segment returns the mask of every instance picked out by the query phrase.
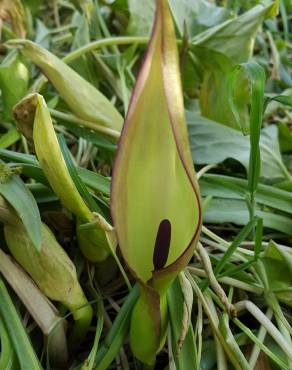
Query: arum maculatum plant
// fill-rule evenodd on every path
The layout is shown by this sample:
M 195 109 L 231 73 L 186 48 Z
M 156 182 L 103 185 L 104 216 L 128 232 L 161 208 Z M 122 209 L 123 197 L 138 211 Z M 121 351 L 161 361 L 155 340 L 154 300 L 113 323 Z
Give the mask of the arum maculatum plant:
M 140 296 L 132 312 L 130 331 L 130 342 L 134 355 L 141 361 L 148 364 L 153 364 L 158 351 L 164 345 L 168 320 L 166 293 L 173 280 L 191 259 L 200 233 L 201 221 L 201 212 L 200 197 L 188 141 L 176 42 L 174 28 L 167 0 L 156 0 L 156 16 L 150 41 L 143 65 L 139 73 L 122 133 L 113 170 L 111 194 L 111 212 L 121 252 L 130 270 L 140 285 Z
M 38 159 L 50 185 L 64 206 L 77 217 L 77 236 L 80 248 L 85 257 L 92 262 L 100 262 L 106 259 L 109 255 L 116 247 L 116 239 L 112 227 L 104 220 L 102 216 L 94 212 L 83 199 L 75 185 L 71 177 L 61 150 L 49 111 L 44 99 L 40 94 L 30 94 L 19 102 L 14 109 L 14 114 L 18 127 L 27 138 L 33 142 Z
M 97 89 L 61 60 L 45 49 L 33 42 L 25 39 L 16 39 L 8 42 L 6 46 L 14 48 L 19 48 L 22 54 L 40 68 L 62 97 L 75 115 L 83 120 L 83 124 L 92 129 L 100 132 L 112 140 L 116 141 L 119 135 L 123 122 L 123 118 L 110 101 Z

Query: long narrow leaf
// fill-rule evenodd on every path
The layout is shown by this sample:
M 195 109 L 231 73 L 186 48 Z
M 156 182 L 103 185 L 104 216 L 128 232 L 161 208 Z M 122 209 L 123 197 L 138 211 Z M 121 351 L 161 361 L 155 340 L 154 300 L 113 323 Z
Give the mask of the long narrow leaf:
M 21 370 L 41 370 L 42 368 L 35 353 L 33 349 L 30 341 L 21 322 L 20 318 L 12 302 L 4 283 L 0 277 L 0 316 L 4 321 L 5 325 L 11 341 L 12 342 L 18 358 L 20 367 Z
M 240 244 L 249 234 L 254 227 L 257 221 L 257 218 L 254 218 L 244 227 L 234 240 L 230 246 L 224 254 L 222 258 L 221 258 L 214 271 L 215 275 L 218 275 L 230 258 Z
M 80 177 L 76 168 L 71 158 L 65 139 L 63 135 L 59 135 L 58 138 L 59 144 L 70 175 L 77 189 L 91 211 L 100 213 L 101 211 L 97 204 L 87 189 L 85 185 Z
M 20 367 L 19 366 L 17 362 L 16 355 L 4 324 L 0 318 L 0 340 L 1 344 L 0 363 L 0 369 L 11 370 L 16 370 L 16 366 Z

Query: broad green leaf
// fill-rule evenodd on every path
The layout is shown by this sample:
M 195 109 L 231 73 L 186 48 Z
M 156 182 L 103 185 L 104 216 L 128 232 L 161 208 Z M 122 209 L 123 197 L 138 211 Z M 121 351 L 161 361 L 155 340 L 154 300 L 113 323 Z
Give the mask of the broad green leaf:
M 71 67 L 81 76 L 95 86 L 98 86 L 98 78 L 99 78 L 96 66 L 94 62 L 93 56 L 90 54 L 86 54 L 75 60 L 71 63 Z M 72 51 L 90 43 L 90 35 L 89 24 L 88 20 L 85 15 L 80 15 L 82 14 L 76 12 L 71 24 L 78 26 L 77 27 L 72 44 L 71 49 Z
M 226 126 L 239 130 L 246 134 L 250 134 L 250 126 L 254 128 L 255 124 L 255 112 L 260 114 L 260 126 L 262 121 L 263 109 L 263 102 L 265 82 L 265 74 L 263 69 L 257 64 L 253 62 L 239 64 L 233 67 L 231 61 L 222 54 L 202 48 L 197 48 L 196 51 L 203 60 L 208 60 L 206 62 L 208 70 L 204 75 L 204 79 L 200 91 L 200 104 L 202 115 L 221 123 Z
M 49 49 L 50 45 L 51 37 L 52 36 L 50 32 L 51 31 L 40 19 L 36 19 L 36 33 L 34 42 L 47 49 Z M 32 0 L 35 1 L 39 1 L 37 0 Z M 43 0 L 39 0 L 41 1 Z
M 146 0 L 142 1 L 138 0 L 128 0 L 128 9 L 130 14 L 130 18 L 128 27 L 127 32 L 132 35 L 143 36 L 147 36 L 150 34 L 153 22 L 155 9 L 155 1 L 151 0 Z
M 109 100 L 92 85 L 81 77 L 75 71 L 54 55 L 45 49 L 34 43 L 28 40 L 12 40 L 7 43 L 10 47 L 18 47 L 24 55 L 39 67 L 58 91 L 60 95 L 66 102 L 72 111 L 80 118 L 115 130 L 120 131 L 124 120 Z
M 240 74 L 236 80 L 232 81 L 233 76 L 232 69 L 236 64 L 247 62 L 251 56 L 257 29 L 266 18 L 276 15 L 277 11 L 277 2 L 265 7 L 259 5 L 235 19 L 229 20 L 217 26 L 210 29 L 194 38 L 192 41 L 193 46 L 192 50 L 196 57 L 197 64 L 203 71 L 202 83 L 199 95 L 202 115 L 221 123 L 227 126 L 239 129 L 242 128 L 248 132 L 249 121 L 248 104 L 251 100 L 250 95 L 249 81 L 244 73 Z M 232 101 L 237 109 L 237 115 L 232 108 Z
M 199 67 L 201 71 L 201 81 L 199 95 L 200 109 L 203 116 L 221 123 L 238 129 L 238 126 L 229 103 L 230 97 L 230 87 L 228 81 L 230 79 L 229 74 L 231 72 L 233 65 L 232 60 L 222 53 L 200 46 L 194 46 L 194 54 L 201 64 Z M 245 102 L 248 98 L 249 93 L 245 80 L 239 80 L 240 82 L 234 90 L 236 92 L 233 97 L 236 101 L 244 99 Z M 246 112 L 243 109 L 241 116 Z
M 276 15 L 278 11 L 278 5 L 279 1 L 275 0 L 268 6 L 259 5 L 234 19 L 227 20 L 227 21 L 209 29 L 193 38 L 191 43 L 196 46 L 198 46 L 220 53 L 231 60 L 234 64 L 246 62 L 251 56 L 253 48 L 256 31 L 265 19 Z M 204 59 L 200 61 L 204 64 Z
M 12 109 L 15 104 L 27 93 L 29 78 L 29 74 L 28 70 L 26 66 L 23 62 L 21 56 L 17 51 L 13 50 L 5 57 L 0 66 L 0 84 L 1 94 L 3 105 L 3 112 L 6 119 L 11 119 L 12 115 Z
M 248 192 L 248 185 L 247 180 L 243 179 L 221 175 L 206 174 L 200 179 L 199 183 L 202 196 L 212 196 L 217 198 L 236 199 L 244 200 L 247 192 Z M 270 211 L 272 212 L 275 210 L 281 211 L 292 215 L 292 196 L 291 192 L 279 189 L 269 185 L 259 184 L 255 197 L 256 197 L 256 203 L 261 205 L 267 209 L 271 207 L 275 209 Z
M 216 6 L 204 0 L 169 0 L 170 8 L 180 35 L 183 36 L 185 26 L 189 37 L 192 37 L 201 32 L 209 28 L 224 22 L 232 16 L 229 10 L 225 8 Z M 151 29 L 154 17 L 154 10 L 155 1 L 151 0 L 146 0 L 142 1 L 136 0 L 128 0 L 128 4 L 130 15 L 130 20 L 128 28 L 128 32 L 132 35 L 147 36 L 150 34 Z
M 197 34 L 217 25 L 222 23 L 231 17 L 231 13 L 227 8 L 219 7 L 207 1 L 203 0 L 169 0 L 170 7 L 178 29 L 181 36 L 183 36 L 185 29 L 189 38 L 191 38 Z
M 195 113 L 187 113 L 187 118 L 189 129 L 190 144 L 194 161 L 198 164 L 220 163 L 229 158 L 233 158 L 239 161 L 248 171 L 249 161 L 250 145 L 249 138 L 238 131 L 202 117 Z M 260 146 L 261 152 L 261 177 L 267 179 L 272 182 L 287 178 L 287 171 L 282 161 L 278 141 L 278 134 L 276 125 L 271 125 L 261 130 Z
M 1 302 L 0 309 L 0 317 L 4 322 L 10 339 L 18 358 L 20 370 L 41 370 L 42 368 L 31 344 L 27 334 L 24 328 L 18 313 L 9 295 L 4 283 L 2 279 L 0 279 L 0 298 Z
M 215 224 L 230 223 L 243 226 L 247 224 L 249 220 L 249 212 L 246 204 L 246 200 L 232 199 L 217 198 L 213 198 L 204 213 L 204 222 L 209 223 Z M 290 236 L 292 235 L 292 223 L 291 216 L 276 213 L 258 209 L 256 214 L 263 219 L 263 223 L 264 227 L 276 230 Z
M 292 282 L 292 258 L 291 254 L 281 247 L 272 241 L 271 241 L 268 248 L 264 251 L 264 256 L 262 259 L 263 264 L 264 264 L 269 284 L 269 288 L 274 292 L 279 300 L 284 303 L 292 307 L 292 288 L 291 290 Z
M 172 281 L 190 260 L 200 231 L 201 215 L 200 199 L 187 136 L 175 33 L 167 0 L 158 0 L 156 17 L 150 42 L 143 65 L 139 73 L 119 145 L 113 171 L 111 194 L 111 212 L 122 254 L 130 269 L 141 284 L 141 295 L 133 310 L 131 322 L 130 340 L 133 353 L 142 361 L 151 365 L 154 361 L 156 353 L 164 343 L 167 319 L 166 290 Z
M 24 226 L 31 241 L 33 246 L 39 251 L 41 247 L 41 220 L 39 211 L 35 200 L 32 194 L 27 188 L 23 182 L 18 176 L 13 174 L 9 175 L 5 174 L 5 170 L 2 163 L 2 171 L 3 171 L 0 182 L 0 193 L 11 205 L 15 210 L 22 221 Z

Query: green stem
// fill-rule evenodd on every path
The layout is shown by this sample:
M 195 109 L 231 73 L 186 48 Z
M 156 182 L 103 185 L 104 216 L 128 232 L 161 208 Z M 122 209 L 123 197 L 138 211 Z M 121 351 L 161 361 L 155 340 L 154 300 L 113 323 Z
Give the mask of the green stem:
M 117 131 L 95 123 L 81 119 L 71 114 L 64 113 L 56 110 L 54 109 L 49 109 L 51 115 L 55 118 L 80 125 L 81 125 L 92 130 L 100 132 L 114 139 L 115 143 L 119 138 L 121 133 Z
M 239 280 L 229 277 L 219 277 L 218 280 L 220 283 L 243 290 L 254 293 L 254 294 L 261 295 L 263 294 L 264 290 L 262 287 L 249 284 Z M 190 273 L 200 277 L 207 277 L 207 275 L 205 271 L 201 269 L 194 267 L 187 267 L 187 268 Z
M 210 164 L 208 165 L 207 165 L 201 169 L 201 170 L 197 172 L 197 180 L 198 180 L 203 176 L 209 171 L 219 166 L 216 164 Z
M 149 37 L 140 37 L 126 36 L 124 37 L 112 37 L 106 38 L 89 43 L 67 54 L 63 59 L 64 62 L 68 64 L 77 59 L 81 56 L 91 51 L 92 51 L 105 47 L 116 45 L 140 44 L 145 44 L 149 41 Z
M 209 281 L 204 285 L 204 289 L 207 288 L 208 284 L 209 283 L 220 299 L 230 316 L 236 317 L 236 313 L 234 307 L 229 301 L 225 293 L 225 292 L 218 282 L 214 273 L 212 266 L 211 261 L 207 252 L 205 248 L 204 249 L 200 242 L 199 241 L 197 248 L 198 251 L 201 258 L 204 269 L 207 275 Z
M 77 304 L 75 303 L 69 308 L 71 312 L 74 319 L 74 326 L 70 334 L 69 341 L 69 350 L 73 350 L 81 343 L 88 331 L 90 324 L 92 320 L 92 308 L 88 302 L 84 303 L 83 301 L 82 304 Z
M 217 248 L 222 251 L 225 252 L 228 250 L 231 245 L 232 244 L 228 242 L 220 237 L 204 226 L 202 226 L 202 233 L 208 236 L 208 237 L 216 242 L 216 248 Z M 246 255 L 252 257 L 254 254 L 254 252 L 240 247 L 238 247 L 236 251 L 233 254 L 233 256 L 237 256 L 241 260 L 244 262 L 247 262 L 247 259 L 242 255 Z

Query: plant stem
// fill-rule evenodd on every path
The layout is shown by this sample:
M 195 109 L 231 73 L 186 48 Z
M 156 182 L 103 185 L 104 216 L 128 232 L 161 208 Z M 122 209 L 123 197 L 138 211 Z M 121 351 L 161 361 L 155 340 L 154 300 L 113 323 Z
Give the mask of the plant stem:
M 197 178 L 198 180 L 205 174 L 210 170 L 217 167 L 219 165 L 215 164 L 211 164 L 207 165 L 201 169 L 201 170 L 197 172 Z
M 117 131 L 95 123 L 81 119 L 71 114 L 61 112 L 54 109 L 49 109 L 50 112 L 53 117 L 59 119 L 69 122 L 84 126 L 85 127 L 111 137 L 115 139 L 116 142 L 119 137 L 120 137 L 120 132 Z
M 92 320 L 92 309 L 89 303 L 87 301 L 86 304 L 82 304 L 82 305 L 74 303 L 75 304 L 70 307 L 69 307 L 71 312 L 74 319 L 74 326 L 69 338 L 69 347 L 71 350 L 76 348 L 84 338 L 89 328 L 90 324 Z
M 217 294 L 221 301 L 225 307 L 228 313 L 231 317 L 235 317 L 236 315 L 236 311 L 234 307 L 229 301 L 224 291 L 218 282 L 215 275 L 214 274 L 211 262 L 208 254 L 205 249 L 204 249 L 200 243 L 198 243 L 198 251 L 200 256 L 210 284 L 213 289 Z
M 117 45 L 141 44 L 145 44 L 149 41 L 149 37 L 143 37 L 127 36 L 125 37 L 112 37 L 106 38 L 99 40 L 94 41 L 75 50 L 67 54 L 63 59 L 64 62 L 68 64 L 77 59 L 81 56 L 91 51 L 92 51 L 105 47 Z
M 220 283 L 224 284 L 250 292 L 260 295 L 263 294 L 263 288 L 249 284 L 239 280 L 229 277 L 219 277 L 218 280 Z M 187 267 L 188 271 L 200 277 L 207 277 L 207 275 L 205 271 L 201 269 L 194 267 Z

